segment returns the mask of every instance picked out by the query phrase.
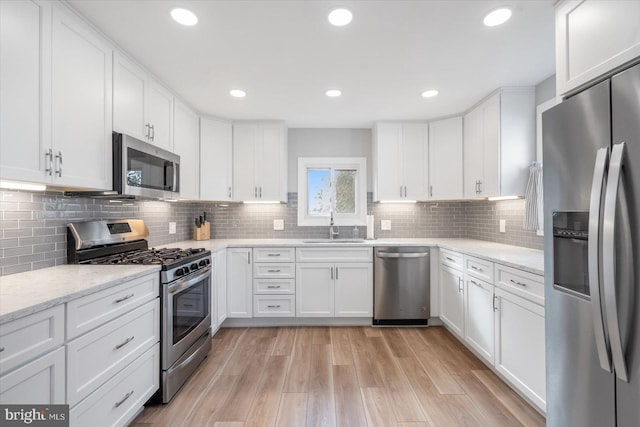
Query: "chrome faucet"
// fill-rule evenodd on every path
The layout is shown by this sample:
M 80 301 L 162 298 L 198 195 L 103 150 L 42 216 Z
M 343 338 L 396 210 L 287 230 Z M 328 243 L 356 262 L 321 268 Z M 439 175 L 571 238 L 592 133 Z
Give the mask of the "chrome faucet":
M 334 228 L 334 224 L 333 211 L 330 211 L 330 220 L 329 235 L 329 239 L 333 241 L 335 236 L 339 236 L 339 231 L 335 231 Z

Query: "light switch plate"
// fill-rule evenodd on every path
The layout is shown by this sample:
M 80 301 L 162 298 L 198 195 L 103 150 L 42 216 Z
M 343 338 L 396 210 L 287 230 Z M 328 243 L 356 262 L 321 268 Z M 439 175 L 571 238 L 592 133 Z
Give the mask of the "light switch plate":
M 501 219 L 499 222 L 499 229 L 500 233 L 505 233 L 506 231 L 506 220 Z
M 284 229 L 284 220 L 282 219 L 277 219 L 273 221 L 273 230 L 278 231 L 283 231 Z
M 381 230 L 386 231 L 392 230 L 391 229 L 391 220 L 381 220 Z
M 176 222 L 169 222 L 169 234 L 176 234 Z

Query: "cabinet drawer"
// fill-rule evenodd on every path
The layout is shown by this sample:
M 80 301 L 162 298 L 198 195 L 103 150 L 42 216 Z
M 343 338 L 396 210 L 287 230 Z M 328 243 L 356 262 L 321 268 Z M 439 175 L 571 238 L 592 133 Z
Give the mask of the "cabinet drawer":
M 463 255 L 459 253 L 443 249 L 440 249 L 440 262 L 445 265 L 458 270 L 463 271 Z
M 296 258 L 297 262 L 373 262 L 373 248 L 369 247 L 354 247 L 342 248 L 326 247 L 302 247 L 296 249 Z
M 67 339 L 71 339 L 99 326 L 159 296 L 159 274 L 155 273 L 135 279 L 126 283 L 71 301 L 67 305 Z
M 254 317 L 295 317 L 295 295 L 254 295 Z
M 253 288 L 254 294 L 295 294 L 295 279 L 254 279 L 253 284 Z
M 31 360 L 64 342 L 64 305 L 59 305 L 34 314 L 0 325 L 0 347 L 4 350 L 0 352 L 0 375 L 13 369 Z
M 67 348 L 68 361 L 67 378 L 67 401 L 72 406 L 88 395 L 154 344 L 159 341 L 159 328 L 160 324 L 159 309 L 159 298 L 144 305 L 68 343 Z
M 253 248 L 253 254 L 254 262 L 258 263 L 261 262 L 295 262 L 295 248 Z
M 465 273 L 490 283 L 493 284 L 494 280 L 494 263 L 489 261 L 465 255 L 464 258 L 464 271 Z
M 18 404 L 23 405 L 27 402 L 38 405 L 53 404 L 65 404 L 65 347 L 61 347 L 5 375 L 0 378 L 0 403 L 5 404 Z
M 134 416 L 143 405 L 159 388 L 159 344 L 156 344 L 114 377 L 71 410 L 70 417 L 72 426 L 82 426 L 97 425 L 97 420 L 101 420 L 98 424 L 107 426 L 126 425 Z
M 501 288 L 536 303 L 540 305 L 544 305 L 544 280 L 543 276 L 538 275 L 499 264 L 496 264 L 495 269 L 496 281 L 496 285 Z
M 254 278 L 295 278 L 295 263 L 282 264 L 284 263 L 254 263 L 253 272 Z

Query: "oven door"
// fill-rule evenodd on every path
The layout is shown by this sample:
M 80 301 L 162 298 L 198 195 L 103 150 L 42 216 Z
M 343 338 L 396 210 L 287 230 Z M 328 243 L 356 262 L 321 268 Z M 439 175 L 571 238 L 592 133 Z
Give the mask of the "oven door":
M 162 363 L 165 370 L 171 367 L 210 327 L 211 322 L 210 309 L 211 275 L 211 269 L 208 267 L 167 285 L 163 285 L 163 352 Z

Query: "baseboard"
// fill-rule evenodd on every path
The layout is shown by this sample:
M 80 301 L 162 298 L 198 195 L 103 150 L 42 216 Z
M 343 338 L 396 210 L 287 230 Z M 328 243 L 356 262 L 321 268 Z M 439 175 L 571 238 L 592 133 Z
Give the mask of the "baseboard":
M 372 326 L 372 318 L 353 318 L 349 317 L 335 318 L 311 318 L 289 317 L 263 317 L 259 318 L 227 318 L 220 327 L 226 328 L 241 327 L 267 327 L 290 326 Z

